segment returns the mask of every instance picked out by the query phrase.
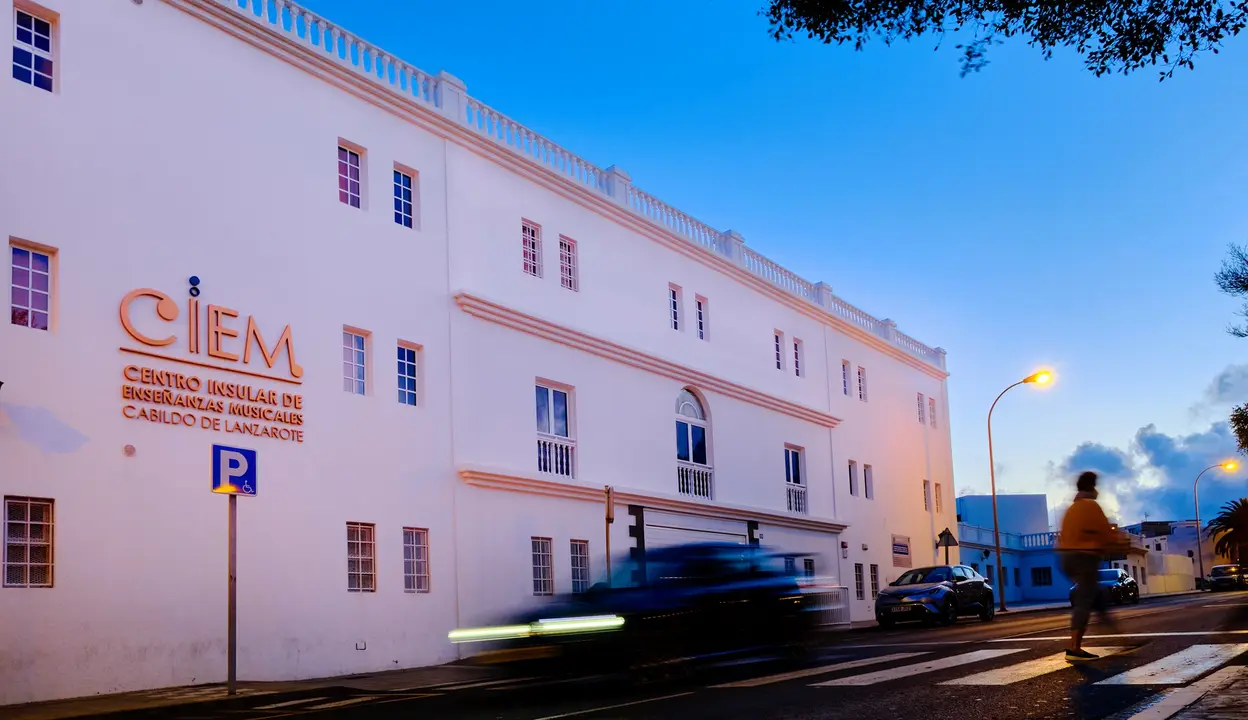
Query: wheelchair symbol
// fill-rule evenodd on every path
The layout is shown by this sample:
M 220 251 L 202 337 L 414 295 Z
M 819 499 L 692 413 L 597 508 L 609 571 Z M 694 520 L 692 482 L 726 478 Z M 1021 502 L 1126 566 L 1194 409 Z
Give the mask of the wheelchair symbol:
M 242 487 L 242 493 L 250 495 L 255 493 L 252 487 L 249 482 L 245 481 Z

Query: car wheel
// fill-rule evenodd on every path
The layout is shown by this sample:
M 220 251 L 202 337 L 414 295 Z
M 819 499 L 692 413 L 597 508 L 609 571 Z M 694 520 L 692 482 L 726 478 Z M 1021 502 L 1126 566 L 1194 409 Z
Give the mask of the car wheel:
M 958 616 L 958 609 L 956 603 L 951 600 L 947 600 L 942 607 L 940 620 L 940 624 L 947 626 L 955 624 Z
M 1132 599 L 1132 604 L 1139 604 L 1140 600 L 1140 594 L 1138 589 L 1134 591 Z
M 995 605 L 992 596 L 988 595 L 981 611 L 979 614 L 979 618 L 984 622 L 991 622 L 995 617 Z

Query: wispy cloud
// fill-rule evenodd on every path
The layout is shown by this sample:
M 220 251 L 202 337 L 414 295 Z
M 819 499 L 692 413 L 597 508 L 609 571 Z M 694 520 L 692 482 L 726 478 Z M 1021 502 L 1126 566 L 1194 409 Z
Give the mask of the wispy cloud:
M 1108 514 L 1125 524 L 1145 519 L 1162 520 L 1192 519 L 1195 515 L 1193 484 L 1200 471 L 1236 455 L 1236 441 L 1226 421 L 1212 423 L 1207 430 L 1185 435 L 1169 435 L 1161 432 L 1152 424 L 1141 427 L 1124 449 L 1091 442 L 1081 443 L 1066 458 L 1050 467 L 1048 486 L 1050 502 L 1056 505 L 1055 514 L 1058 519 L 1074 495 L 1074 482 L 1080 472 L 1091 470 L 1099 474 L 1100 501 Z M 1201 481 L 1201 520 L 1210 518 L 1225 501 L 1246 495 L 1243 470 L 1230 473 L 1214 470 L 1205 474 Z

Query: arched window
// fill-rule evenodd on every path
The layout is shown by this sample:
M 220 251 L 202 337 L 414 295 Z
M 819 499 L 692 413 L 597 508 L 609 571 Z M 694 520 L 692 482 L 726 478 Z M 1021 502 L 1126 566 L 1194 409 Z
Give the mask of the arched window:
M 677 459 L 701 465 L 709 465 L 707 447 L 707 425 L 705 411 L 699 399 L 687 388 L 679 393 L 676 404 Z

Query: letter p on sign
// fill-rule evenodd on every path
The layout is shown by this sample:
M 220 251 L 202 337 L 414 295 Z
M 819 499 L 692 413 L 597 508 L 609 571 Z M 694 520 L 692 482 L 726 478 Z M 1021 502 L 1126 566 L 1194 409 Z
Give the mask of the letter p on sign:
M 217 493 L 250 496 L 255 496 L 257 492 L 257 453 L 253 450 L 213 444 L 212 449 L 212 492 Z

